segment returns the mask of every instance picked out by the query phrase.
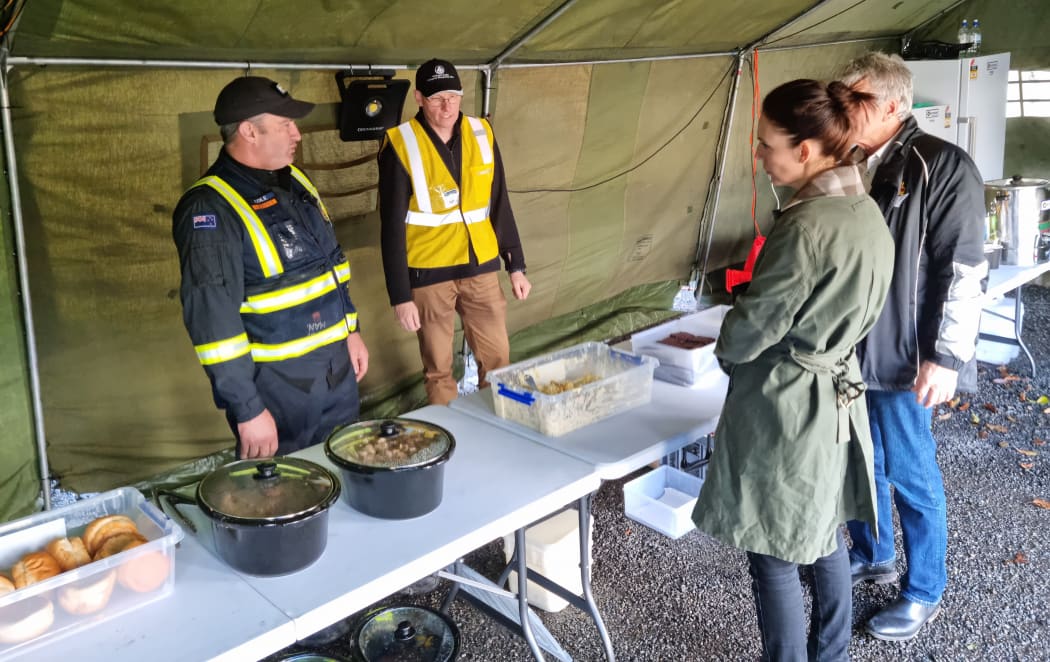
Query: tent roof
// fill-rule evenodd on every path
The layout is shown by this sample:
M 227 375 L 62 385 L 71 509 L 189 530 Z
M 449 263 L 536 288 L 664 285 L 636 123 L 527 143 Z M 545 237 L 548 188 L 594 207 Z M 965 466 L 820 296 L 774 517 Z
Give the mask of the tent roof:
M 708 0 L 507 0 L 447 0 L 441 4 L 416 0 L 307 0 L 291 3 L 281 0 L 224 0 L 220 12 L 210 0 L 185 0 L 179 3 L 133 0 L 35 0 L 26 4 L 10 49 L 13 56 L 34 58 L 163 59 L 187 61 L 377 64 L 416 64 L 439 52 L 443 57 L 464 64 L 487 64 L 511 49 L 505 63 L 540 63 L 642 58 L 731 52 L 761 41 L 770 46 L 793 46 L 900 35 L 959 3 L 955 0 L 901 0 L 893 4 L 848 0 L 740 0 L 731 3 Z

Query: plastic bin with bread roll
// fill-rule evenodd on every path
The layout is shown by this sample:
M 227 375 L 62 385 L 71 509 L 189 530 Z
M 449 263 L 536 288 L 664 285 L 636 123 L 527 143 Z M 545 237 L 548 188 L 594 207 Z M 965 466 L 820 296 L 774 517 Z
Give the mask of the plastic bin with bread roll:
M 42 512 L 0 525 L 0 658 L 16 651 L 25 652 L 55 636 L 90 627 L 170 594 L 174 589 L 174 547 L 183 537 L 183 530 L 134 488 L 120 488 L 50 511 Z

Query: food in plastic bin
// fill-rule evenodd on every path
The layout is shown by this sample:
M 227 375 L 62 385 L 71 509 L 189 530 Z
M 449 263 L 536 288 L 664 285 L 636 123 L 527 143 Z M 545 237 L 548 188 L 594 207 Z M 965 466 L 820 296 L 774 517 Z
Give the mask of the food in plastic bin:
M 600 342 L 588 342 L 488 372 L 487 380 L 493 385 L 492 392 L 494 411 L 500 417 L 522 424 L 549 436 L 559 436 L 651 401 L 652 373 L 657 364 L 657 360 L 614 349 Z M 574 387 L 554 395 L 545 394 L 540 386 L 551 382 L 574 383 Z M 595 380 L 582 383 L 591 377 Z

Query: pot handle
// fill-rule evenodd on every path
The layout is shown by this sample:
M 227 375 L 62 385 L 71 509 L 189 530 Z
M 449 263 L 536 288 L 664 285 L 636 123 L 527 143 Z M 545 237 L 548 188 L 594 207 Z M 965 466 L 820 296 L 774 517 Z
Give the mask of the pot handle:
M 176 517 L 195 534 L 197 533 L 197 526 L 179 511 L 177 504 L 188 504 L 196 506 L 197 501 L 173 490 L 161 489 L 155 493 L 159 505 L 161 502 L 161 498 L 165 500 Z

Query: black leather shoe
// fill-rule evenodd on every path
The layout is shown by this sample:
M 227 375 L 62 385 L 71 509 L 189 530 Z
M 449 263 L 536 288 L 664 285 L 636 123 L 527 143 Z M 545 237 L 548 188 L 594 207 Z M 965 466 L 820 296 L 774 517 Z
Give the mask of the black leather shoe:
M 916 636 L 923 625 L 935 619 L 941 611 L 941 604 L 929 606 L 913 602 L 902 597 L 898 597 L 894 602 L 880 611 L 867 622 L 866 627 L 867 632 L 877 639 L 891 641 L 902 641 L 909 640 Z
M 852 580 L 852 585 L 856 586 L 859 583 L 866 581 L 871 581 L 877 584 L 885 584 L 895 582 L 898 578 L 898 574 L 895 568 L 895 562 L 891 562 L 880 564 L 867 564 L 859 561 L 851 560 L 850 564 L 850 568 Z

